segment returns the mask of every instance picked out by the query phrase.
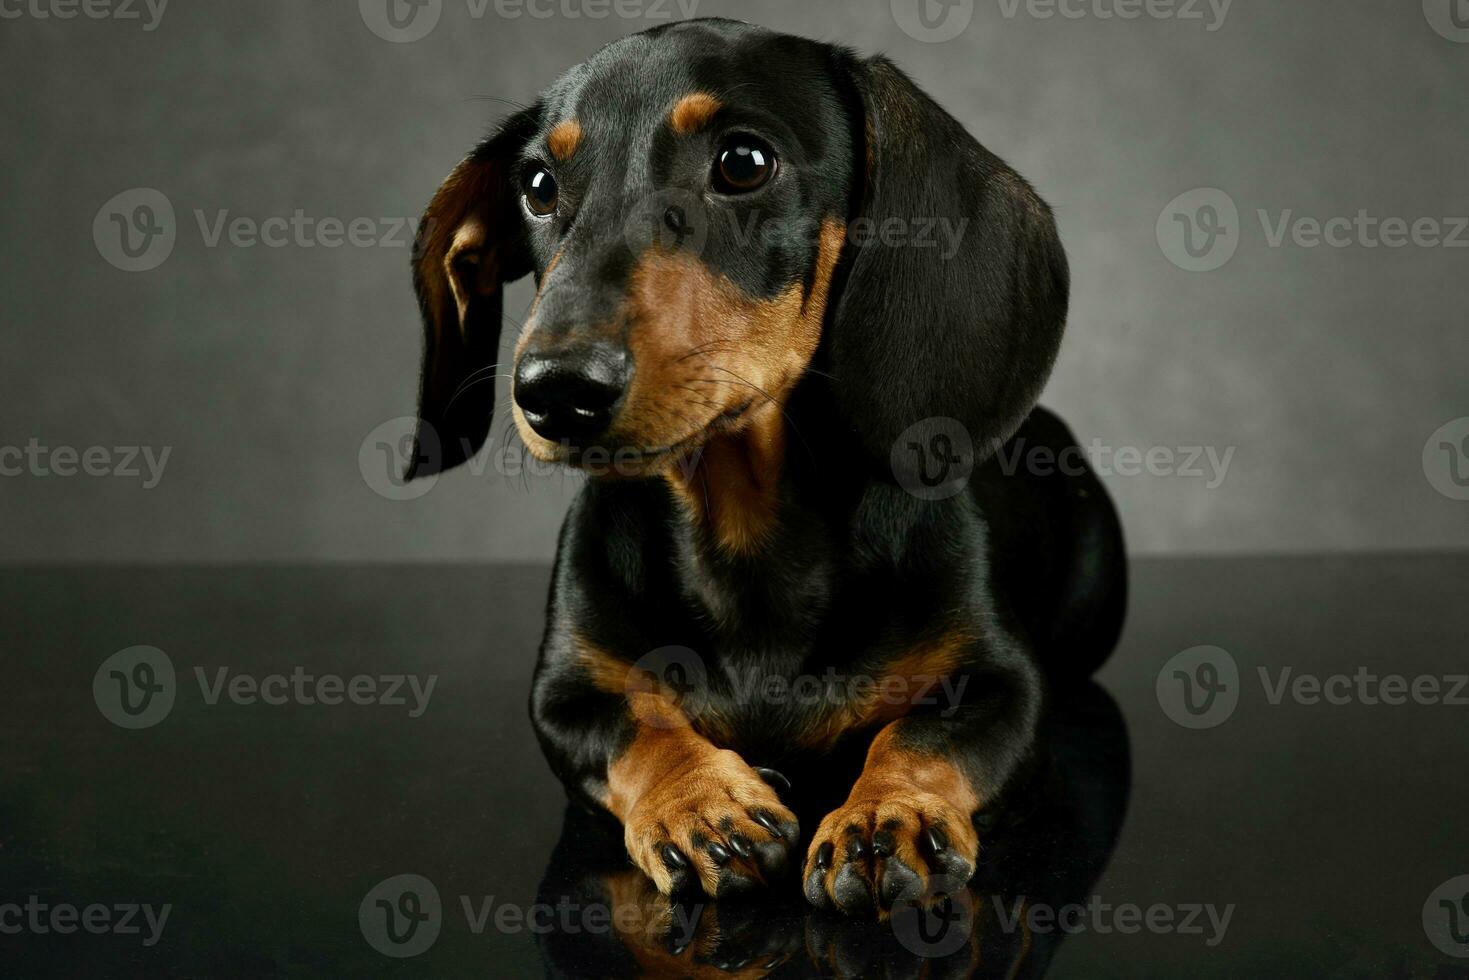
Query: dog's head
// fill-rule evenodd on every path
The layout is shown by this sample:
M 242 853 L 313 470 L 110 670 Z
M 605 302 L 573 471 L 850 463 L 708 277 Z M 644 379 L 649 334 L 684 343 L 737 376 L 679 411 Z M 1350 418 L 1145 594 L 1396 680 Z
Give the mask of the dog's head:
M 967 428 L 978 458 L 1009 436 L 1029 412 L 1049 372 L 1064 327 L 1068 273 L 1050 211 L 1029 186 L 884 59 L 861 60 L 843 49 L 731 22 L 700 20 L 656 29 L 615 42 L 562 77 L 531 107 L 513 116 L 457 167 L 434 197 L 421 224 L 413 268 L 426 332 L 420 404 L 420 438 L 409 473 L 424 474 L 456 466 L 480 449 L 490 427 L 504 284 L 530 272 L 539 287 L 509 372 L 517 430 L 533 455 L 577 465 L 594 449 L 617 457 L 620 472 L 653 473 L 712 438 L 740 431 L 782 403 L 819 356 L 822 382 L 861 449 L 885 469 L 894 439 L 919 420 L 951 417 Z

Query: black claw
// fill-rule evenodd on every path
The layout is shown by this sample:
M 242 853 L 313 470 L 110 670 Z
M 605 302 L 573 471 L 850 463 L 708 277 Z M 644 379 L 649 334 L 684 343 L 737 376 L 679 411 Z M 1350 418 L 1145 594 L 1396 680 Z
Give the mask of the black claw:
M 941 828 L 931 826 L 926 832 L 926 840 L 931 853 L 938 856 L 948 849 L 949 843 L 947 836 Z
M 829 841 L 822 844 L 818 850 L 815 859 L 815 868 L 819 870 L 826 870 L 831 866 L 834 854 L 834 844 Z
M 776 770 L 765 767 L 754 767 L 754 771 L 768 784 L 778 789 L 788 791 L 793 787 L 788 778 Z
M 712 842 L 706 846 L 707 853 L 712 857 L 717 864 L 722 865 L 728 862 L 731 856 L 731 852 L 722 845 L 716 842 Z
M 749 858 L 753 852 L 750 841 L 742 835 L 738 834 L 732 834 L 729 838 L 729 846 L 731 850 L 742 858 Z
M 671 870 L 680 870 L 688 866 L 688 860 L 677 847 L 671 844 L 667 844 L 662 847 L 661 856 L 666 866 Z
M 870 851 L 868 844 L 862 837 L 853 837 L 847 845 L 846 852 L 848 860 L 858 860 L 866 857 Z
M 878 857 L 887 857 L 893 854 L 896 848 L 896 841 L 894 835 L 887 831 L 880 831 L 873 835 L 872 848 L 873 854 Z
M 764 828 L 776 838 L 782 838 L 784 835 L 771 817 L 763 813 L 756 813 L 753 817 L 754 821 Z

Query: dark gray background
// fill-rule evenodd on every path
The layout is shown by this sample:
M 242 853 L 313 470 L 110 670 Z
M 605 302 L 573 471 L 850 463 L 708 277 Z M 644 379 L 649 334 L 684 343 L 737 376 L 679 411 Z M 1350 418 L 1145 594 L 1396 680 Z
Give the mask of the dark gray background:
M 412 411 L 420 341 L 403 232 L 378 247 L 207 247 L 195 214 L 388 220 L 416 216 L 444 174 L 493 120 L 610 39 L 662 22 L 680 0 L 622 0 L 643 16 L 624 18 L 593 0 L 535 0 L 552 17 L 472 15 L 468 0 L 445 0 L 437 28 L 416 43 L 391 43 L 372 33 L 354 1 L 170 2 L 155 31 L 138 20 L 40 18 L 6 0 L 0 43 L 7 98 L 0 100 L 0 184 L 3 188 L 0 445 L 172 447 L 161 484 L 145 491 L 136 477 L 0 477 L 4 560 L 544 559 L 575 479 L 455 473 L 412 502 L 384 499 L 359 467 L 359 447 L 379 424 Z M 726 15 L 889 54 L 1056 206 L 1075 277 L 1070 329 L 1046 401 L 1066 416 L 1085 445 L 1235 448 L 1222 485 L 1178 475 L 1109 476 L 1135 551 L 1154 553 L 1428 548 L 1469 546 L 1468 504 L 1437 493 L 1425 472 L 1423 446 L 1439 426 L 1469 414 L 1469 336 L 1465 303 L 1469 248 L 1270 247 L 1256 213 L 1442 219 L 1469 213 L 1469 48 L 1434 31 L 1452 1 L 1235 0 L 1216 31 L 1204 20 L 1098 18 L 1092 0 L 1069 0 L 1085 17 L 1006 16 L 1009 0 L 979 0 L 951 11 L 973 19 L 955 39 L 927 44 L 902 32 L 889 2 L 685 2 L 700 15 Z M 93 240 L 93 219 L 114 194 L 141 186 L 162 192 L 177 211 L 177 245 L 161 267 L 133 274 L 114 268 Z M 1185 272 L 1167 259 L 1154 227 L 1174 197 L 1199 187 L 1222 188 L 1239 207 L 1238 253 L 1216 272 Z M 530 299 L 524 282 L 510 292 L 512 315 Z

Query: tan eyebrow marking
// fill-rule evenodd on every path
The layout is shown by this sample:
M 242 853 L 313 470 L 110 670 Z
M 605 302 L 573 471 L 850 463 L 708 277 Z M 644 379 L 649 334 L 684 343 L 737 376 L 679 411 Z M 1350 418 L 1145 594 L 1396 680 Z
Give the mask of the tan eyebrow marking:
M 670 113 L 670 124 L 674 132 L 680 135 L 686 135 L 694 132 L 705 126 L 722 107 L 722 103 L 712 94 L 705 92 L 696 92 L 685 96 L 675 105 Z
M 575 153 L 580 144 L 583 137 L 583 130 L 578 120 L 573 118 L 563 121 L 555 126 L 547 135 L 547 143 L 553 157 L 559 161 L 564 161 Z

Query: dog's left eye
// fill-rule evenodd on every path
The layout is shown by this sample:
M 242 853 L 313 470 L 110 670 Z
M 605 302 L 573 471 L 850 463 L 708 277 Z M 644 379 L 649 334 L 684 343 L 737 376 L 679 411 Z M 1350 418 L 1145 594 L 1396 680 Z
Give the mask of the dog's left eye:
M 548 216 L 556 210 L 559 197 L 557 184 L 550 172 L 543 167 L 536 167 L 529 173 L 525 182 L 524 194 L 527 205 L 533 214 L 543 217 Z
M 727 194 L 746 193 L 757 189 L 767 183 L 774 173 L 776 166 L 776 155 L 766 144 L 752 136 L 738 135 L 727 140 L 719 152 L 713 174 L 713 184 L 719 192 Z

